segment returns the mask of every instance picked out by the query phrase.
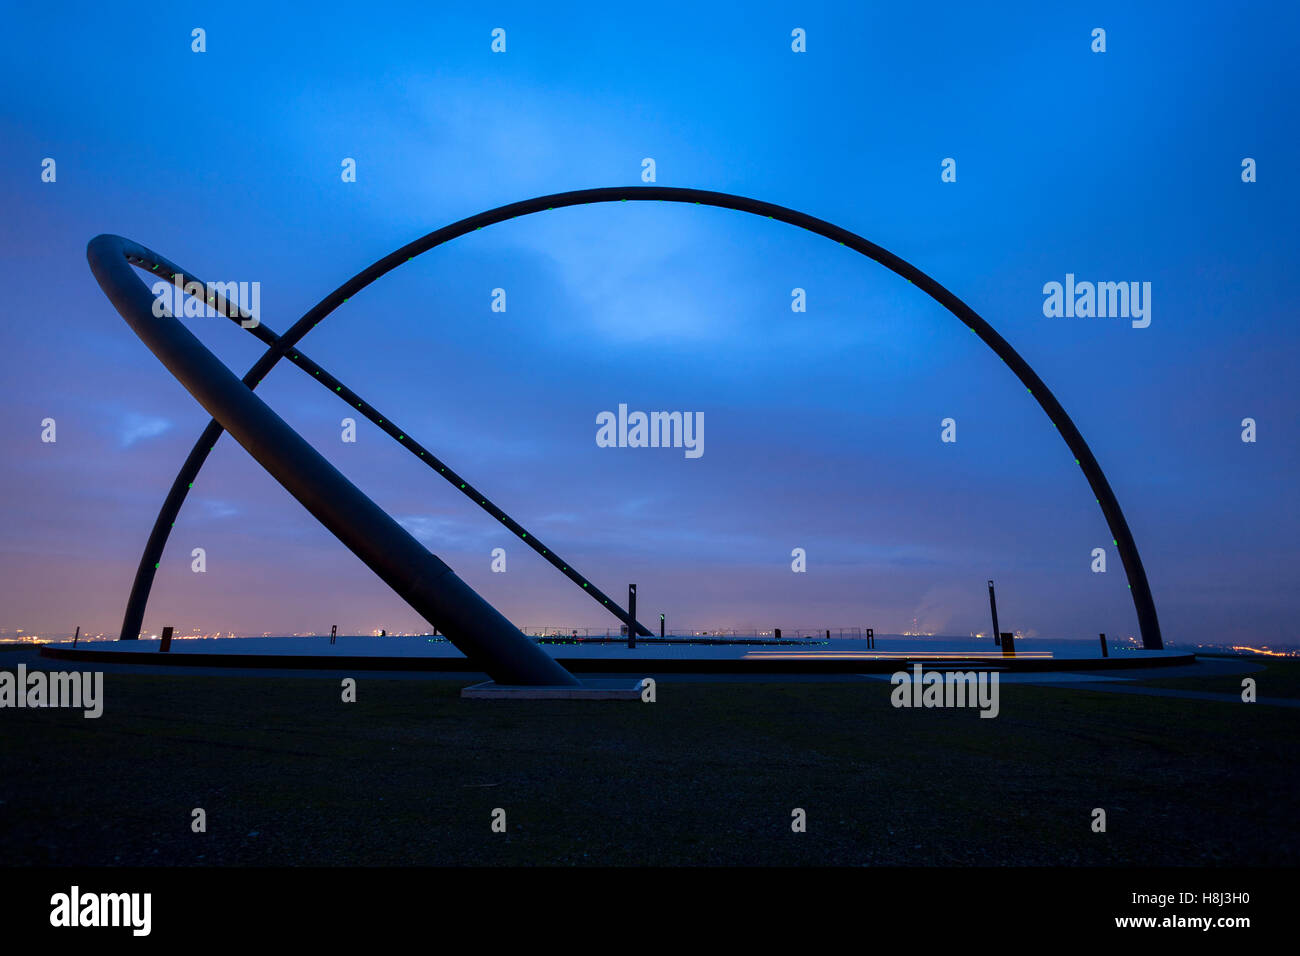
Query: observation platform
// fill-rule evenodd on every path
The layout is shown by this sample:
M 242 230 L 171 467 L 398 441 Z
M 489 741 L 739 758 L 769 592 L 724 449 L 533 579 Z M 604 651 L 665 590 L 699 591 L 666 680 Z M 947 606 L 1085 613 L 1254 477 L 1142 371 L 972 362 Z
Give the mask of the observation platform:
M 798 639 L 687 637 L 638 638 L 636 649 L 626 647 L 626 639 L 534 638 L 538 645 L 572 673 L 648 675 L 661 674 L 851 674 L 892 673 L 918 663 L 934 668 L 999 670 L 1006 672 L 1087 671 L 1185 665 L 1195 660 L 1194 649 L 1145 650 L 1129 642 L 1113 641 L 1107 658 L 1101 656 L 1099 642 L 1017 638 L 1014 655 L 1006 655 L 988 639 L 893 636 L 877 636 L 872 647 L 862 638 Z M 478 674 L 483 672 L 445 638 L 428 636 L 339 636 L 332 645 L 329 636 L 233 638 L 173 638 L 168 652 L 160 652 L 160 640 L 144 638 L 135 641 L 87 640 L 40 645 L 43 658 L 103 664 L 203 668 L 264 668 L 294 670 L 416 671 Z

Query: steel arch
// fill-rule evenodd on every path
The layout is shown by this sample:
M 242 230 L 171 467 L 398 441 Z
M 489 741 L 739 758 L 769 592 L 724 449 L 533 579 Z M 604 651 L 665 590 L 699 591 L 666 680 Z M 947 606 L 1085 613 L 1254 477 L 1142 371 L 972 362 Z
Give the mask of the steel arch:
M 323 319 L 359 291 L 413 257 L 467 233 L 514 218 L 556 208 L 619 201 L 661 201 L 714 206 L 767 217 L 831 239 L 875 261 L 917 286 L 965 324 L 1014 372 L 1059 431 L 1094 492 L 1124 565 L 1145 649 L 1159 649 L 1164 646 L 1147 577 L 1130 530 L 1115 495 L 1086 441 L 1051 391 L 1011 345 L 967 304 L 917 267 L 856 234 L 815 217 L 779 205 L 721 192 L 666 186 L 621 186 L 569 191 L 508 204 L 450 224 L 405 245 L 354 276 L 311 309 L 282 336 L 274 339 L 260 360 L 247 373 L 243 382 L 251 389 Z M 123 624 L 123 640 L 138 635 L 153 576 L 171 527 L 190 485 L 223 428 L 215 420 L 209 424 L 188 457 L 164 503 L 141 560 Z

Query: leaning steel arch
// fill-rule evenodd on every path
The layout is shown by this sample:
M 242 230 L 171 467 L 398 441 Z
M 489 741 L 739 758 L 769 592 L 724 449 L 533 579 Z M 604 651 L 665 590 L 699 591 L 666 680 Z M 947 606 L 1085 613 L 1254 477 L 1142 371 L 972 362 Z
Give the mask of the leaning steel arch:
M 627 613 L 466 481 L 303 354 L 296 345 L 314 327 L 360 290 L 414 257 L 458 237 L 496 223 L 555 208 L 619 201 L 661 201 L 712 206 L 740 211 L 788 223 L 834 241 L 872 259 L 923 290 L 981 338 L 1018 377 L 1061 434 L 1095 494 L 1124 565 L 1145 649 L 1159 649 L 1164 646 L 1147 577 L 1126 519 L 1093 453 L 1060 403 L 1023 358 L 974 310 L 927 274 L 887 250 L 843 228 L 783 206 L 720 192 L 664 186 L 623 186 L 570 191 L 517 202 L 463 219 L 419 238 L 367 267 L 318 303 L 280 337 L 262 324 L 251 330 L 269 346 L 242 380 L 251 391 L 282 358 L 289 358 L 410 449 L 617 616 L 628 621 Z M 190 487 L 224 427 L 215 415 L 192 449 L 168 493 L 142 555 L 124 617 L 122 639 L 138 637 L 155 572 L 172 526 Z M 101 285 L 122 312 L 114 291 L 121 292 L 122 271 L 130 272 L 130 264 L 181 282 L 195 277 L 145 247 L 114 236 L 100 236 L 91 242 L 87 255 Z M 641 633 L 648 633 L 639 622 L 629 621 Z M 144 334 L 125 313 L 143 339 Z

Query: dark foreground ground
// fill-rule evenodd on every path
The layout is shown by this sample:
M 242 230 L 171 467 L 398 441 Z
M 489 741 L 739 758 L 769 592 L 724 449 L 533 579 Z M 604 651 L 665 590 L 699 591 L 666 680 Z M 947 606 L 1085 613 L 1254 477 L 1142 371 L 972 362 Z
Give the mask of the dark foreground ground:
M 358 703 L 341 703 L 339 679 L 108 673 L 104 716 L 94 721 L 64 710 L 0 710 L 0 864 L 239 864 L 765 864 L 1294 865 L 1300 858 L 1297 822 L 1299 708 L 1003 684 L 1000 717 L 980 720 L 976 711 L 893 709 L 887 682 L 660 683 L 657 703 L 460 701 L 458 681 L 358 678 Z M 1278 660 L 1255 677 L 1295 686 L 1300 663 Z M 191 811 L 206 809 L 208 832 L 191 832 Z M 790 831 L 793 808 L 807 811 L 807 833 Z M 507 833 L 491 832 L 493 808 L 506 810 Z M 1107 810 L 1106 833 L 1090 829 L 1095 807 Z M 1239 679 L 1206 689 L 1235 691 Z

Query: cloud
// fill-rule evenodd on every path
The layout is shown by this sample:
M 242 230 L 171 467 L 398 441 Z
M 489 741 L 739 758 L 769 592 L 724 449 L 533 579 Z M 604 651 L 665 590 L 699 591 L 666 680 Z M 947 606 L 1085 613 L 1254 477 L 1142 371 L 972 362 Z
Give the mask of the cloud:
M 402 515 L 394 516 L 400 525 L 419 541 L 432 549 L 444 548 L 477 547 L 484 541 L 485 533 L 462 521 L 431 515 Z M 489 537 L 499 536 L 500 528 L 490 528 L 486 533 Z
M 231 502 L 213 499 L 202 499 L 199 504 L 203 514 L 207 517 L 220 519 L 240 514 L 240 509 Z
M 120 444 L 122 448 L 127 448 L 141 440 L 156 437 L 170 430 L 174 424 L 170 421 L 159 417 L 142 415 L 137 413 L 127 413 L 123 416 L 119 431 Z

